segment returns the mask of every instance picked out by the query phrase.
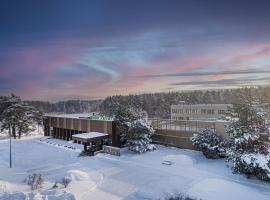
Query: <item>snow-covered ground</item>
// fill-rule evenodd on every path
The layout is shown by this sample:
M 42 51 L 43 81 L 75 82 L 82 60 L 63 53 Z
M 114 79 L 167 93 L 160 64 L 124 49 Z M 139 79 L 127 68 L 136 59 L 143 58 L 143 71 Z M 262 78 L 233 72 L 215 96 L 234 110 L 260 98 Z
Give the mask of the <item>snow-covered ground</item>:
M 120 199 L 133 200 L 154 199 L 163 198 L 166 194 L 183 193 L 207 200 L 238 200 L 242 199 L 249 200 L 270 200 L 270 184 L 253 179 L 248 179 L 241 175 L 233 174 L 230 169 L 223 160 L 206 160 L 200 152 L 188 150 L 158 146 L 156 151 L 140 155 L 134 154 L 124 149 L 119 157 L 103 154 L 99 154 L 94 157 L 78 157 L 80 150 L 82 146 L 59 140 L 42 137 L 25 140 L 21 140 L 13 141 L 13 168 L 9 170 L 9 145 L 8 140 L 4 140 L 0 141 L 0 200 L 13 199 L 20 199 L 76 200 L 116 200 Z M 31 191 L 29 186 L 24 183 L 24 179 L 31 173 L 41 173 L 45 181 L 43 189 L 35 192 Z M 65 176 L 71 177 L 72 181 L 67 188 L 51 189 L 54 183 L 61 180 Z M 161 163 L 164 161 L 171 161 L 172 165 L 165 165 Z

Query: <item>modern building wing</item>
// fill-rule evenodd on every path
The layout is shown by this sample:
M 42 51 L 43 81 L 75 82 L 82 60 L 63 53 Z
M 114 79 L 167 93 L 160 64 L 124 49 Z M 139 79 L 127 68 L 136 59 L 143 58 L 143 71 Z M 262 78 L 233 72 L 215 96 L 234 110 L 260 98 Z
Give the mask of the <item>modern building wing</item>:
M 214 120 L 219 119 L 225 116 L 226 112 L 228 111 L 228 107 L 232 105 L 230 104 L 182 104 L 178 105 L 171 105 L 171 119 L 174 120 Z

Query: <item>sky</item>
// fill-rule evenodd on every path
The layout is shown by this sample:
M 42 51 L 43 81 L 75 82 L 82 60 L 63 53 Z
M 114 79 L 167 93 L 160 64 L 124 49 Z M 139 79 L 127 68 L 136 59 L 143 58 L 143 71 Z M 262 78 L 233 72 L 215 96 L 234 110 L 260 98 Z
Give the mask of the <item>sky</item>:
M 89 1 L 53 0 L 27 0 L 23 1 L 3 0 L 0 3 L 0 96 L 14 93 L 25 99 L 54 101 L 68 99 L 99 99 L 111 95 L 122 94 L 120 95 L 159 92 L 227 88 L 270 84 L 270 1 L 257 0 L 250 1 L 232 0 L 176 0 L 116 0 L 112 1 L 94 0 Z

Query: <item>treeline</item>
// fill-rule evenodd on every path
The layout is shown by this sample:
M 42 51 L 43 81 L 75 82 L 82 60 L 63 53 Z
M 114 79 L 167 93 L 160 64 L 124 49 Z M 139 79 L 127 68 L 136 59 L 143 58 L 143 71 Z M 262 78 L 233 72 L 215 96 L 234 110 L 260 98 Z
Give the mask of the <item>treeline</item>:
M 180 92 L 159 93 L 149 94 L 134 95 L 124 96 L 112 96 L 108 97 L 101 103 L 100 107 L 100 111 L 106 114 L 111 107 L 110 105 L 117 103 L 122 104 L 129 105 L 133 107 L 141 108 L 146 111 L 150 117 L 159 117 L 168 118 L 170 115 L 170 106 L 172 105 L 185 103 L 188 104 L 206 104 L 235 103 L 243 94 L 254 97 L 261 103 L 270 101 L 270 86 L 266 87 L 260 87 L 244 88 L 234 89 L 212 90 L 207 90 Z
M 270 102 L 270 87 L 268 86 L 266 87 L 254 87 L 234 89 L 207 90 L 185 91 L 179 92 L 157 93 L 134 95 L 123 96 L 121 95 L 112 96 L 108 97 L 103 100 L 93 100 L 85 101 L 75 100 L 63 101 L 55 103 L 46 102 L 40 101 L 28 101 L 26 102 L 34 106 L 45 113 L 51 112 L 66 113 L 76 113 L 89 112 L 100 111 L 103 113 L 108 113 L 107 111 L 111 108 L 111 104 L 117 103 L 143 109 L 148 113 L 149 117 L 169 117 L 170 113 L 170 106 L 174 104 L 179 104 L 183 103 L 190 104 L 233 103 L 244 93 L 249 95 L 255 97 L 261 102 Z
M 99 107 L 102 101 L 103 100 L 68 100 L 66 101 L 61 101 L 54 103 L 42 101 L 24 101 L 27 103 L 33 106 L 37 109 L 45 113 L 65 113 L 69 114 L 76 113 L 85 113 L 99 111 Z

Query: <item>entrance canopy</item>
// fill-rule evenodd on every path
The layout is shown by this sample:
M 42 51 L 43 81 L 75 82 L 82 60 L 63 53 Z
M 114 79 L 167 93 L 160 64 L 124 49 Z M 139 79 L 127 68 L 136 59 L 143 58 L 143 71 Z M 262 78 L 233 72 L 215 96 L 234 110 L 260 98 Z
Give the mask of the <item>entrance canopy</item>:
M 109 135 L 104 133 L 94 132 L 90 132 L 86 133 L 83 133 L 72 135 L 72 139 L 78 141 L 80 141 L 82 143 L 86 143 L 99 140 L 104 139 L 109 137 Z

